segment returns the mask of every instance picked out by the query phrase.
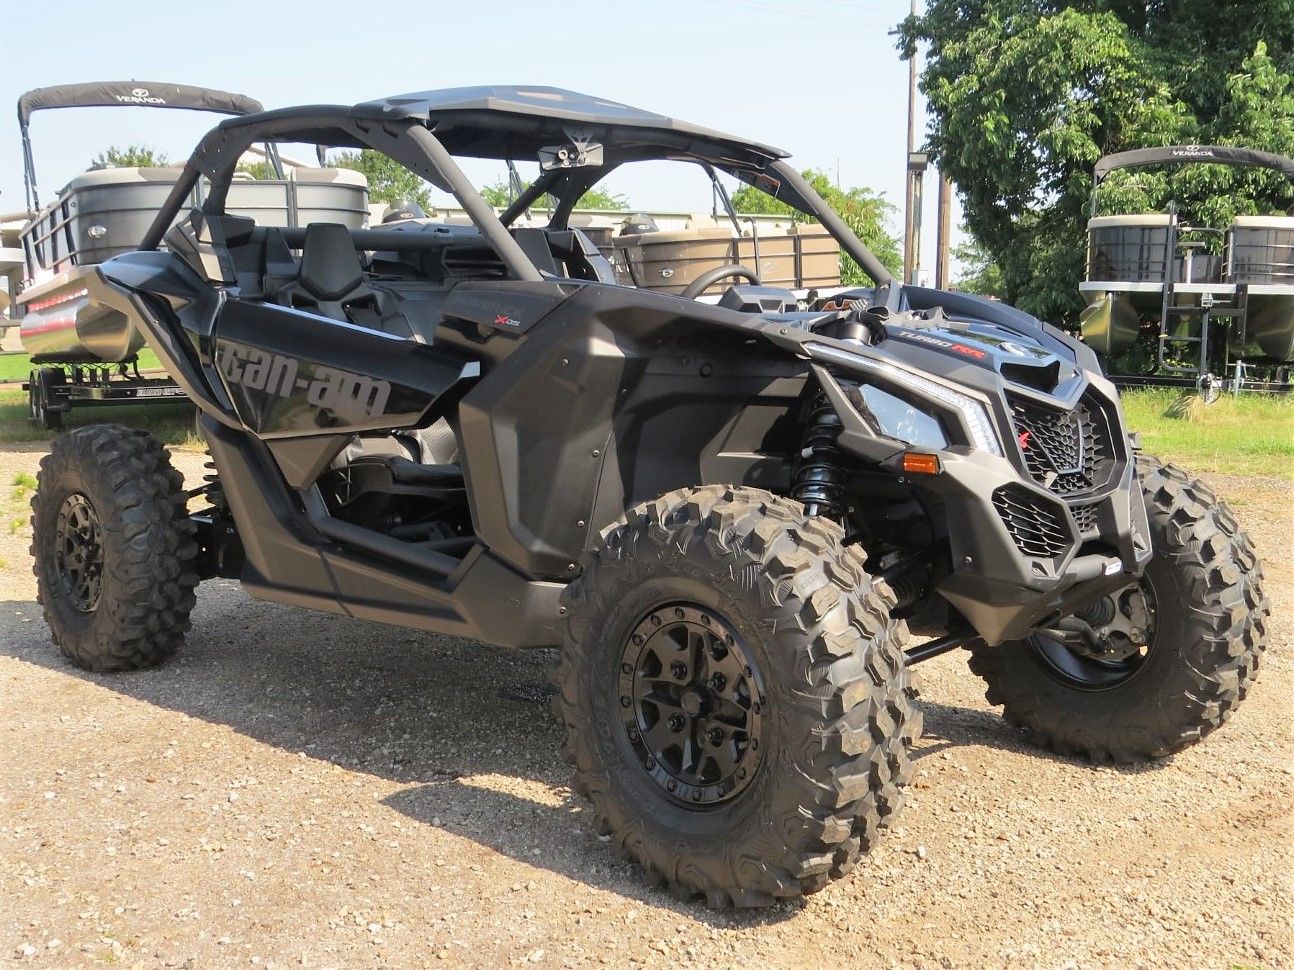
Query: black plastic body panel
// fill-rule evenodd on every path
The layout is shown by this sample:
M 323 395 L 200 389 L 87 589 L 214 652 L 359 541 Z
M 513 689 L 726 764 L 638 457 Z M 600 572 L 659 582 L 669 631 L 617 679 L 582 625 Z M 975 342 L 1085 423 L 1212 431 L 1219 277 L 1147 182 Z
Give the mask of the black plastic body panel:
M 795 438 L 787 416 L 803 386 L 809 363 L 789 357 L 743 326 L 751 316 L 620 287 L 592 284 L 580 288 L 518 338 L 502 334 L 494 341 L 509 350 L 459 403 L 462 456 L 475 530 L 488 547 L 516 569 L 541 578 L 567 579 L 590 537 L 636 503 L 675 488 L 711 482 L 756 484 L 771 488 L 786 484 Z
M 412 427 L 424 422 L 438 398 L 479 374 L 479 364 L 451 351 L 285 307 L 231 300 L 222 307 L 215 326 L 213 352 L 217 370 L 243 424 L 262 439 Z
M 314 528 L 265 448 L 250 435 L 224 427 L 204 415 L 199 420 L 241 537 L 245 557 L 240 578 L 248 593 L 257 598 L 516 647 L 551 646 L 558 642 L 560 583 L 535 582 L 506 566 L 480 546 L 472 550 L 449 578 L 386 558 L 340 546 Z

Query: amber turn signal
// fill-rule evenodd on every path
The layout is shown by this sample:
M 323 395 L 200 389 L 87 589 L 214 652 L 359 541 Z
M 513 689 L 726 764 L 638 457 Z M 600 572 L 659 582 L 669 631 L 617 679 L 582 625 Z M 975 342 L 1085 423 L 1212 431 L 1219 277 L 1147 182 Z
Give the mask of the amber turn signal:
M 902 461 L 902 467 L 905 473 L 931 475 L 940 473 L 941 469 L 940 461 L 938 455 L 919 453 L 909 453 L 904 454 Z

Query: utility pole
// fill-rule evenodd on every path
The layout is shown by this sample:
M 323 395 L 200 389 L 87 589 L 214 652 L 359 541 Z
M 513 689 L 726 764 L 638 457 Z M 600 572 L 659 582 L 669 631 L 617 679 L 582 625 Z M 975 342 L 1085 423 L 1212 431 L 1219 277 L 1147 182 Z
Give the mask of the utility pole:
M 912 158 L 915 148 L 915 108 L 917 81 L 916 57 L 914 48 L 909 59 L 909 80 L 905 180 L 906 184 L 903 277 L 904 283 L 915 282 L 915 274 L 919 268 L 919 240 L 919 218 L 915 210 L 919 202 L 918 174 L 914 175 L 912 168 Z M 916 0 L 910 0 L 910 17 L 916 17 Z
M 941 163 L 940 168 L 940 188 L 938 200 L 938 222 L 936 272 L 935 285 L 937 289 L 946 289 L 950 286 L 949 268 L 952 197 L 952 180 L 944 171 Z

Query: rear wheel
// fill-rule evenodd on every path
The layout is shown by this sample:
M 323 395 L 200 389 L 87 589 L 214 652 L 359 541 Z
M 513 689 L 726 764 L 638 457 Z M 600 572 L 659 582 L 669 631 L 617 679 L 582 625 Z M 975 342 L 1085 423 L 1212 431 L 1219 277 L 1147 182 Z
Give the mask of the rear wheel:
M 1065 754 L 1079 754 L 1096 761 L 1164 757 L 1195 743 L 1227 720 L 1254 682 L 1264 645 L 1269 603 L 1262 590 L 1262 573 L 1252 544 L 1227 507 L 1205 485 L 1175 467 L 1143 455 L 1138 461 L 1154 553 L 1141 581 L 1091 605 L 1079 617 L 1099 635 L 1085 647 L 1045 635 L 973 651 L 970 668 L 988 682 L 988 702 L 1003 705 L 1006 718 L 1021 727 L 1035 743 Z
M 889 588 L 868 576 L 836 524 L 807 516 L 801 505 L 755 489 L 713 486 L 674 492 L 631 511 L 584 560 L 582 575 L 568 588 L 557 707 L 566 724 L 567 752 L 576 765 L 575 787 L 590 798 L 600 825 L 626 854 L 683 898 L 701 894 L 711 906 L 757 906 L 815 891 L 848 872 L 898 807 L 909 775 L 909 751 L 921 725 L 901 647 L 907 629 L 889 616 L 895 602 Z
M 181 475 L 171 467 L 167 451 L 146 433 L 114 425 L 90 425 L 57 437 L 41 465 L 36 492 L 32 500 L 33 556 L 39 598 L 54 641 L 75 665 L 94 671 L 113 671 L 154 666 L 176 652 L 188 627 L 197 577 L 193 567 L 198 548 L 186 510 Z

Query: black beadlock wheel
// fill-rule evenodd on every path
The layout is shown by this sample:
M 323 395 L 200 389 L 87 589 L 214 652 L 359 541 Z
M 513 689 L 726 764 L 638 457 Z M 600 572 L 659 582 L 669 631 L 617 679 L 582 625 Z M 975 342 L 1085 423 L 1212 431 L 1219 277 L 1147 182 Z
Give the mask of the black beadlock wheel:
M 59 436 L 41 462 L 36 491 L 32 499 L 32 553 L 39 598 L 54 641 L 73 664 L 92 671 L 112 671 L 150 667 L 163 661 L 178 649 L 188 628 L 197 578 L 193 565 L 198 551 L 179 473 L 172 468 L 166 450 L 145 432 L 112 425 L 89 425 Z
M 1004 707 L 1004 716 L 1041 747 L 1098 761 L 1166 757 L 1196 742 L 1228 720 L 1257 677 L 1270 608 L 1262 587 L 1262 571 L 1252 544 L 1229 509 L 1207 486 L 1175 467 L 1148 456 L 1137 457 L 1150 526 L 1153 556 L 1141 581 L 1088 608 L 1086 617 L 1102 636 L 1098 647 L 1079 650 L 1046 636 L 973 649 L 970 668 L 988 683 L 987 700 Z
M 843 545 L 843 532 L 831 521 L 808 516 L 800 504 L 748 487 L 709 486 L 673 492 L 630 511 L 583 560 L 581 575 L 568 587 L 556 707 L 566 726 L 566 753 L 575 765 L 574 787 L 590 799 L 601 830 L 610 834 L 616 847 L 683 899 L 701 895 L 710 906 L 758 906 L 816 891 L 849 871 L 898 808 L 910 773 L 909 750 L 921 729 L 902 649 L 907 627 L 892 618 L 893 592 L 865 572 L 860 554 Z
M 679 805 L 710 806 L 739 795 L 753 781 L 762 761 L 762 713 L 766 694 L 754 666 L 755 660 L 737 628 L 714 611 L 690 602 L 677 602 L 651 609 L 634 628 L 623 647 L 619 687 L 625 733 L 651 778 Z

